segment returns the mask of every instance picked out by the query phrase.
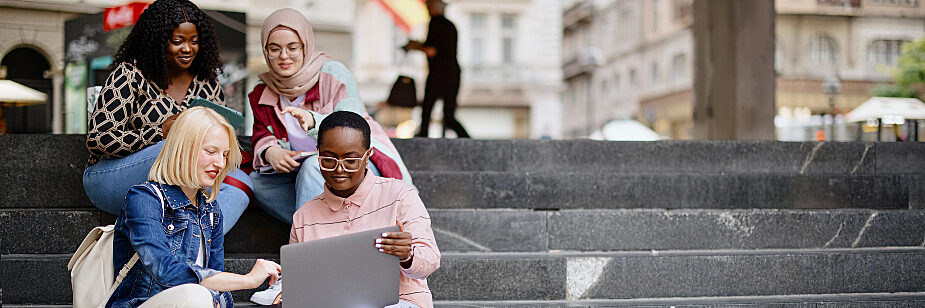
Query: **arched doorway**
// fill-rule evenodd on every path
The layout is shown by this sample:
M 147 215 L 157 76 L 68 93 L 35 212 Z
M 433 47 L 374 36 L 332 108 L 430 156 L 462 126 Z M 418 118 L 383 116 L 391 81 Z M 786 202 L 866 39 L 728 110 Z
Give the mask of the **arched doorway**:
M 44 93 L 48 96 L 47 102 L 43 104 L 21 107 L 1 107 L 6 121 L 6 133 L 51 133 L 53 90 L 52 80 L 44 77 L 44 73 L 50 68 L 50 63 L 43 55 L 34 49 L 26 47 L 15 48 L 4 56 L 0 64 L 6 68 L 6 78 Z

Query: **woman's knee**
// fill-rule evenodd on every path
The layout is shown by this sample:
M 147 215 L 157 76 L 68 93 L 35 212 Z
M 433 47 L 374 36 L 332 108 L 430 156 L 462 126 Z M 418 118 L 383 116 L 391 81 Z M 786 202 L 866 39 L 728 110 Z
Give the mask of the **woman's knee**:
M 252 189 L 253 189 L 254 185 L 252 179 L 248 174 L 243 171 L 239 169 L 233 169 L 227 176 L 239 181 L 243 183 L 248 187 Z
M 86 194 L 97 207 L 109 213 L 118 214 L 125 195 L 132 186 L 143 183 L 147 180 L 148 173 L 163 145 L 162 141 L 122 158 L 104 159 L 86 168 L 82 179 Z
M 212 293 L 209 289 L 199 284 L 186 284 L 175 287 L 173 287 L 178 289 L 175 297 L 178 298 L 183 299 L 183 305 L 177 307 L 191 308 L 208 307 L 213 307 Z
M 310 156 L 303 161 L 297 175 L 298 180 L 303 182 L 308 181 L 316 183 L 323 183 L 324 181 L 323 177 L 320 170 L 320 167 L 317 156 Z
M 372 161 L 369 161 L 367 165 L 367 168 L 373 175 L 378 176 L 382 176 L 381 173 Z
M 190 284 L 185 284 L 173 287 L 163 291 L 155 295 L 139 306 L 140 308 L 159 307 L 194 308 L 213 308 L 212 294 L 210 290 L 199 284 Z
M 306 202 L 321 194 L 324 190 L 324 179 L 320 170 L 317 158 L 315 156 L 307 158 L 303 163 L 296 180 L 296 203 L 293 212 L 303 205 Z
M 238 169 L 234 169 L 226 178 L 221 185 L 218 197 L 224 214 L 228 208 L 227 214 L 233 214 L 236 212 L 243 212 L 251 200 L 251 195 L 254 191 L 254 186 L 251 178 L 245 173 Z

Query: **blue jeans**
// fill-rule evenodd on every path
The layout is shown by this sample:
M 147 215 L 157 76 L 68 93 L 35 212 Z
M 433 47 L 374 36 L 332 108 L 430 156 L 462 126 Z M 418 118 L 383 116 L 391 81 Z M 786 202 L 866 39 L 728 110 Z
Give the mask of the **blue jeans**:
M 324 181 L 320 169 L 317 155 L 313 155 L 304 159 L 299 167 L 291 172 L 283 173 L 261 174 L 257 171 L 251 172 L 250 176 L 253 182 L 254 192 L 257 205 L 264 209 L 273 217 L 287 223 L 291 224 L 293 214 L 304 204 L 324 192 Z M 374 175 L 381 176 L 378 170 L 371 162 L 366 166 Z
M 87 196 L 99 209 L 112 214 L 118 215 L 127 192 L 133 186 L 147 181 L 148 174 L 163 146 L 163 140 L 125 157 L 113 159 L 105 159 L 87 167 L 83 175 L 83 183 Z M 224 220 L 223 232 L 227 233 L 242 215 L 249 202 L 247 194 L 236 187 L 223 183 L 216 199 L 221 209 Z M 254 188 L 250 179 L 242 170 L 236 169 L 228 175 L 243 182 L 250 187 Z

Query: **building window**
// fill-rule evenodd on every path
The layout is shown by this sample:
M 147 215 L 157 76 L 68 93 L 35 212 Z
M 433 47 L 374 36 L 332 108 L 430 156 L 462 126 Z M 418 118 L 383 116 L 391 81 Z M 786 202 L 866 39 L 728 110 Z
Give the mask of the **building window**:
M 901 54 L 901 46 L 907 41 L 901 40 L 874 40 L 869 46 L 867 59 L 869 64 L 874 65 L 880 64 L 881 65 L 895 66 L 899 57 Z
M 899 6 L 906 7 L 918 7 L 920 0 L 870 0 L 871 3 L 875 5 Z
M 671 77 L 673 81 L 681 81 L 685 79 L 688 75 L 687 70 L 687 62 L 686 55 L 682 53 L 683 54 L 678 54 L 673 57 L 672 62 L 672 75 Z
M 638 79 L 637 74 L 635 69 L 630 69 L 629 73 L 630 83 L 631 86 L 634 87 L 638 86 Z
M 817 0 L 817 4 L 824 6 L 842 7 L 846 7 L 859 8 L 861 5 L 861 0 Z M 889 0 L 892 1 L 898 1 L 896 0 Z
M 687 19 L 692 17 L 693 13 L 693 0 L 674 0 L 673 7 L 673 16 L 674 20 L 678 21 Z
M 601 33 L 607 33 L 613 29 L 618 29 L 617 24 L 618 18 L 616 9 L 610 9 L 604 16 L 605 23 L 603 24 L 604 28 Z M 603 46 L 613 49 L 616 45 L 617 40 L 615 35 L 604 35 L 603 38 L 604 42 Z M 618 31 L 612 31 L 615 32 L 620 32 Z
M 506 37 L 502 39 L 502 62 L 505 64 L 509 64 L 513 63 L 513 37 Z
M 627 34 L 633 32 L 631 31 L 636 31 L 635 23 L 632 22 L 631 15 L 631 11 L 623 7 L 620 11 L 620 18 L 618 19 L 618 23 L 621 23 L 621 27 L 615 31 L 614 31 L 619 39 L 623 39 L 627 38 Z
M 658 64 L 653 62 L 650 66 L 650 78 L 651 76 L 650 84 L 654 86 L 659 84 L 660 78 Z
M 501 17 L 501 25 L 503 30 L 505 30 L 514 29 L 516 25 L 516 16 L 513 14 L 502 14 Z
M 811 40 L 809 48 L 809 57 L 812 64 L 834 66 L 839 63 L 839 48 L 837 42 L 831 36 L 824 34 L 820 34 L 813 37 Z
M 652 32 L 656 32 L 658 31 L 659 19 L 659 5 L 660 1 L 656 0 L 652 0 Z
M 472 36 L 471 41 L 471 60 L 474 65 L 479 65 L 483 64 L 484 60 L 483 50 L 484 46 L 483 45 L 486 25 L 485 24 L 485 14 L 481 13 L 472 13 L 470 16 L 470 26 L 472 30 L 471 33 Z
M 775 70 L 778 74 L 782 72 L 783 62 L 784 62 L 783 55 L 783 51 L 784 49 L 781 44 L 782 44 L 780 40 L 775 40 L 775 60 L 774 64 Z
M 602 98 L 602 102 L 606 102 L 609 101 L 610 89 L 611 85 L 609 84 L 608 80 L 604 79 L 601 83 L 601 88 L 599 92 L 600 97 Z
M 512 14 L 502 14 L 501 16 L 502 56 L 502 63 L 509 64 L 514 62 L 514 45 L 516 33 L 516 15 Z
M 610 96 L 615 99 L 619 98 L 621 82 L 621 77 L 619 74 L 615 74 L 613 78 L 613 85 L 611 88 Z

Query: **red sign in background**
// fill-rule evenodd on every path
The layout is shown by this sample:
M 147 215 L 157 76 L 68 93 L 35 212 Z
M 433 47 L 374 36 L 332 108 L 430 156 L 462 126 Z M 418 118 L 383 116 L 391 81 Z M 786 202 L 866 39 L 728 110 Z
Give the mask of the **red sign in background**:
M 150 3 L 142 2 L 133 2 L 121 6 L 106 8 L 104 12 L 104 31 L 109 31 L 129 26 L 134 25 L 137 20 Z

